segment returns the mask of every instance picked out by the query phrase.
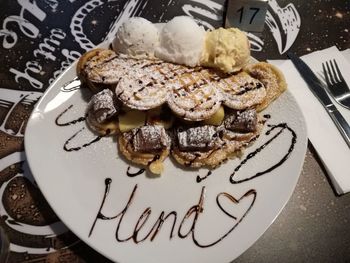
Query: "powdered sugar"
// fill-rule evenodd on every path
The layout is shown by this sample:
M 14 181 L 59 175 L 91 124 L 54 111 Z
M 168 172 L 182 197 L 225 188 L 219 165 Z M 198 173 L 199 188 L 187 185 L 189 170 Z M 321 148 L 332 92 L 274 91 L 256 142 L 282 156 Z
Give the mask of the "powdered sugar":
M 186 120 L 197 121 L 203 120 L 208 118 L 218 110 L 221 104 L 221 94 L 210 79 L 210 75 L 207 70 L 203 70 L 194 72 L 190 74 L 186 74 L 181 78 L 179 78 L 174 81 L 167 84 L 169 92 L 168 101 L 169 107 L 179 116 Z
M 261 103 L 264 99 L 266 95 L 266 90 L 263 84 L 258 80 L 253 78 L 243 71 L 235 75 L 232 75 L 227 78 L 220 79 L 217 84 L 221 91 L 223 95 L 224 103 L 227 107 L 238 110 L 246 109 Z
M 112 91 L 108 89 L 106 89 L 92 96 L 87 108 L 87 111 L 90 118 L 94 118 L 98 123 L 102 123 L 106 121 L 108 119 L 117 114 L 118 110 L 115 102 L 114 95 Z
M 206 151 L 213 148 L 215 145 L 215 140 L 214 136 L 217 136 L 216 131 L 216 127 L 214 126 L 204 125 L 206 126 L 193 127 L 185 129 L 181 128 L 177 130 L 177 137 L 178 141 L 179 149 L 183 151 L 195 151 L 199 150 Z
M 160 151 L 169 146 L 169 139 L 166 133 L 164 128 L 162 126 L 156 125 L 152 126 L 148 125 L 149 126 L 144 126 L 140 128 L 134 129 L 130 132 L 134 135 L 132 135 L 132 144 L 136 152 L 155 152 Z
M 257 122 L 257 114 L 255 109 L 251 109 L 241 112 L 239 111 L 226 117 L 225 121 L 224 122 L 225 128 L 234 131 L 246 133 L 247 132 L 252 132 L 256 130 Z

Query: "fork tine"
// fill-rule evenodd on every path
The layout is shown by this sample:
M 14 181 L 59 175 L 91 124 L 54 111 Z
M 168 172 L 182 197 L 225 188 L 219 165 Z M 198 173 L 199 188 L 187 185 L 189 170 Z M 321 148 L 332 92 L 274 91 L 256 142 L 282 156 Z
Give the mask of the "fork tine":
M 334 66 L 334 61 L 333 63 L 334 59 L 333 61 L 331 59 L 330 63 L 333 75 L 333 76 L 335 83 L 340 82 L 340 79 L 339 79 L 335 69 Z
M 331 59 L 331 60 L 323 62 L 322 64 L 322 68 L 324 76 L 325 77 L 323 77 L 326 83 L 325 87 L 326 89 L 329 93 L 336 101 L 338 103 L 342 106 L 350 110 L 350 91 L 348 86 L 343 76 L 335 59 Z
M 329 75 L 330 85 L 334 84 L 335 82 L 334 78 L 333 78 L 331 70 L 329 64 L 329 62 L 326 62 L 327 70 Z
M 345 81 L 339 68 L 337 63 L 335 59 L 333 59 L 336 69 L 337 73 L 339 77 L 340 81 L 344 81 L 345 83 Z
M 330 82 L 326 68 L 324 63 L 322 63 L 323 73 L 324 71 L 325 80 L 327 84 L 327 86 L 330 86 L 331 83 Z

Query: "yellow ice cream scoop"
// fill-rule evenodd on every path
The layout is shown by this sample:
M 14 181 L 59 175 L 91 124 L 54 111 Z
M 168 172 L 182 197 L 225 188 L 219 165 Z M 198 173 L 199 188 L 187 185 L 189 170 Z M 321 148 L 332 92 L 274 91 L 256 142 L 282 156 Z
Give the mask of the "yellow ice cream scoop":
M 250 51 L 248 38 L 244 32 L 236 28 L 229 28 L 227 29 L 221 28 L 206 32 L 204 47 L 201 58 L 201 65 L 217 68 L 225 72 L 235 72 L 240 70 L 248 63 L 250 55 Z

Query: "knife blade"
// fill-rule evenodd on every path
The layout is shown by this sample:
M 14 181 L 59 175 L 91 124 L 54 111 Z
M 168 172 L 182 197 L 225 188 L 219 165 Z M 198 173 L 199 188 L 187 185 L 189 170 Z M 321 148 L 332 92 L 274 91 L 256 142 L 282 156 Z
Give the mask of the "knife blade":
M 308 85 L 309 88 L 315 96 L 320 102 L 324 107 L 327 112 L 335 124 L 348 146 L 350 149 L 350 126 L 341 114 L 337 109 L 329 97 L 327 93 L 323 87 L 323 85 L 314 73 L 310 68 L 303 60 L 292 53 L 288 51 L 287 55 L 290 59 L 302 77 Z

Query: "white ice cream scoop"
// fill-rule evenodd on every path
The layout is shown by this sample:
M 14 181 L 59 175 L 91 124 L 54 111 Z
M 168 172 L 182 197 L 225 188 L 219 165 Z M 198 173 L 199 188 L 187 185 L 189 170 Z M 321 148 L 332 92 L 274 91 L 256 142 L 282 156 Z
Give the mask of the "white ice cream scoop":
M 139 17 L 133 17 L 124 22 L 119 28 L 114 39 L 112 43 L 113 50 L 118 53 L 123 53 L 135 57 L 153 57 L 155 48 L 159 46 L 159 31 L 157 27 L 149 21 L 143 18 Z
M 175 17 L 163 26 L 160 32 L 160 45 L 155 50 L 155 56 L 168 62 L 172 62 L 180 64 L 184 64 L 190 66 L 194 66 L 199 65 L 201 54 L 203 47 L 204 42 L 205 32 L 204 28 L 199 26 L 191 17 L 187 16 L 179 16 Z

